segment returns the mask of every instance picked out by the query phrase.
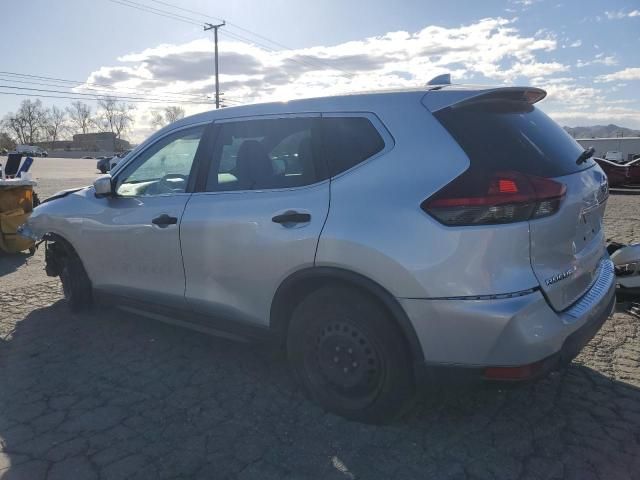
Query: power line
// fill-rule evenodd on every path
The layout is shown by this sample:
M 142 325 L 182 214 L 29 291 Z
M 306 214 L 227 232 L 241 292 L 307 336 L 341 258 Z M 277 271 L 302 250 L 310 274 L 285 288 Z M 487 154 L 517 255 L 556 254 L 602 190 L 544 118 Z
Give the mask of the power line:
M 29 93 L 7 92 L 0 91 L 0 95 L 5 95 L 25 97 L 47 98 L 72 100 L 91 101 L 98 102 L 105 99 L 100 97 L 81 97 L 62 95 L 50 95 L 34 93 Z M 161 103 L 159 102 L 150 102 L 143 100 L 132 100 L 127 103 Z M 230 100 L 236 104 L 231 106 L 237 106 L 242 105 L 245 103 L 240 101 Z M 228 101 L 228 99 L 224 99 L 223 103 Z
M 129 101 L 140 103 L 171 103 L 194 104 L 209 104 L 209 102 L 194 102 L 190 101 L 176 102 L 172 102 L 157 100 L 150 100 L 133 97 L 121 96 L 117 96 L 118 99 L 125 99 Z M 58 93 L 70 95 L 70 92 L 58 90 L 39 89 L 6 85 L 0 85 L 0 88 L 40 92 L 53 93 Z M 72 94 L 75 96 L 85 96 L 93 98 L 102 99 L 110 95 L 102 95 L 79 93 L 77 92 Z
M 90 85 L 88 86 L 102 87 L 107 90 L 122 91 L 130 90 L 134 93 L 139 92 L 143 92 L 154 93 L 154 91 L 149 89 L 136 88 L 132 87 L 114 87 L 111 85 L 87 82 L 51 77 L 5 71 L 0 71 L 0 74 L 26 78 L 34 78 L 34 79 L 51 81 L 59 83 L 75 84 L 77 86 Z M 207 98 L 202 94 L 197 94 L 177 92 L 162 92 L 163 95 L 195 97 L 195 98 L 200 99 Z
M 132 0 L 107 0 L 113 3 L 116 3 L 150 13 L 173 19 L 194 25 L 202 26 L 197 19 L 176 14 L 172 12 L 160 9 L 136 2 Z M 356 75 L 333 65 L 314 58 L 307 55 L 299 54 L 299 56 L 310 58 L 315 64 L 299 59 L 290 58 L 289 61 L 303 65 L 310 66 L 317 68 L 320 64 L 333 70 L 336 70 L 351 78 Z M 230 32 L 226 32 L 226 34 L 247 43 L 256 45 L 267 51 L 276 52 L 278 51 L 262 43 L 245 37 L 239 34 Z M 265 39 L 270 42 L 280 46 L 285 49 L 292 51 L 292 49 L 261 35 L 239 26 L 235 24 L 230 23 L 228 24 L 251 34 Z M 173 5 L 166 2 L 160 2 L 157 0 L 151 0 L 171 7 L 177 9 L 190 12 L 208 18 L 217 18 L 208 15 Z
M 170 102 L 179 103 L 190 102 L 195 100 L 187 100 L 183 98 L 166 97 L 159 95 L 152 95 L 134 94 L 137 96 L 132 98 L 137 98 L 141 100 L 150 100 Z M 45 86 L 69 89 L 78 87 L 69 87 L 53 83 L 39 82 L 12 79 L 0 76 L 0 80 L 5 81 L 20 85 L 24 84 Z M 93 95 L 111 96 L 120 98 L 121 96 L 117 91 L 109 90 L 102 90 L 90 88 L 83 88 L 83 90 L 87 90 L 97 92 Z M 72 91 L 70 92 L 64 92 L 69 94 L 90 95 L 79 92 Z M 203 97 L 202 103 L 208 103 Z
M 143 11 L 149 12 L 167 18 L 169 18 L 200 27 L 202 26 L 202 23 L 192 19 L 178 15 L 171 14 L 171 12 L 162 11 L 153 7 L 143 6 L 145 5 L 140 6 L 134 2 L 129 2 L 126 0 L 108 0 L 108 1 L 133 8 Z
M 283 49 L 290 51 L 296 50 L 282 43 L 272 39 L 246 28 L 232 22 L 226 22 L 229 27 L 235 28 L 256 37 L 266 41 Z M 200 12 L 178 6 L 162 0 L 150 0 L 150 1 L 182 11 L 219 21 L 223 20 L 221 18 L 213 16 Z M 318 59 L 305 55 L 300 55 L 310 59 L 317 64 L 327 66 L 330 68 L 341 71 L 349 76 L 354 76 L 357 74 L 342 69 Z M 236 34 L 239 37 L 262 46 L 263 48 L 267 48 L 264 45 Z M 228 30 L 225 34 L 229 34 Z
M 99 97 L 92 98 L 84 97 L 66 96 L 52 95 L 48 95 L 32 93 L 1 92 L 0 91 L 0 95 L 5 95 L 33 97 L 46 98 L 67 99 L 72 100 L 95 101 L 100 101 L 104 99 Z M 133 100 L 128 103 L 155 103 L 157 102 L 140 101 Z

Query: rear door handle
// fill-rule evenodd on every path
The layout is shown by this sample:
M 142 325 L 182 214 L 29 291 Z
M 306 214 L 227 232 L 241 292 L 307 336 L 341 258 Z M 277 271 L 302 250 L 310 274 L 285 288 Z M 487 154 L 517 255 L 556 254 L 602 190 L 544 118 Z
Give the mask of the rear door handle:
M 170 225 L 174 225 L 177 224 L 177 218 L 171 216 L 167 214 L 163 214 L 154 218 L 152 221 L 153 224 L 158 226 L 162 228 L 164 228 Z
M 283 224 L 292 223 L 306 223 L 311 221 L 311 216 L 309 213 L 293 212 L 286 212 L 286 213 L 274 216 L 271 220 L 275 223 Z

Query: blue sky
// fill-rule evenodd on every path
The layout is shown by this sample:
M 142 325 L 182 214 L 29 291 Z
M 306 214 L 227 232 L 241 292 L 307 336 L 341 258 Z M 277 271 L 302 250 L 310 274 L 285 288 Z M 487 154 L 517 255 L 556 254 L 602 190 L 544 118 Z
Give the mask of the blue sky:
M 458 83 L 529 84 L 547 89 L 550 95 L 541 107 L 564 125 L 611 123 L 640 128 L 640 0 L 589 1 L 561 0 L 419 1 L 410 0 L 382 1 L 235 0 L 231 2 L 199 0 L 165 0 L 175 5 L 225 19 L 235 25 L 221 29 L 221 81 L 228 103 L 280 99 L 362 89 L 422 85 L 433 75 L 450 70 Z M 3 43 L 0 71 L 109 84 L 121 94 L 143 91 L 154 98 L 197 99 L 212 91 L 211 36 L 196 25 L 147 13 L 107 0 L 26 0 L 4 2 Z M 151 104 L 137 103 L 135 128 L 131 135 L 138 140 L 150 133 L 150 111 L 162 106 L 162 101 Z M 183 15 L 201 23 L 208 19 L 172 8 L 154 0 L 133 0 L 150 7 Z M 19 83 L 26 78 L 0 74 L 0 85 L 64 90 L 58 87 Z M 18 107 L 21 97 L 0 94 L 0 117 Z M 97 92 L 81 86 L 59 83 L 71 94 Z M 68 100 L 42 98 L 44 105 L 68 105 Z M 208 109 L 209 105 L 184 104 L 188 113 Z M 252 33 L 259 34 L 292 49 L 287 50 Z M 0 88 L 0 92 L 29 92 L 22 90 Z M 246 44 L 247 39 L 270 47 Z

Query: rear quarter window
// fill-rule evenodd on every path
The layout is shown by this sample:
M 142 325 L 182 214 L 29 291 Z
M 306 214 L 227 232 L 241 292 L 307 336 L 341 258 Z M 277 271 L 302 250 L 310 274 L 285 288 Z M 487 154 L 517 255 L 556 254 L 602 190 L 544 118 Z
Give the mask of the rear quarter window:
M 471 162 L 471 168 L 486 171 L 513 170 L 542 177 L 555 177 L 567 175 L 589 168 L 594 165 L 592 159 L 577 166 L 576 160 L 584 149 L 561 127 L 535 106 L 519 101 L 492 100 L 475 102 L 462 106 L 453 106 L 437 111 L 434 115 L 464 150 Z
M 335 176 L 349 169 L 375 155 L 385 148 L 385 141 L 369 119 L 362 117 L 324 117 L 322 121 L 323 150 L 331 176 Z

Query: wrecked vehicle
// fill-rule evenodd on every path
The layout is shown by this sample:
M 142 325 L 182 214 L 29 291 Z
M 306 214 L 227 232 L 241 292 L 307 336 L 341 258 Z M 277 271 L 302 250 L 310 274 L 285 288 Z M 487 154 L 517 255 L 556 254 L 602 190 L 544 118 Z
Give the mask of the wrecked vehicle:
M 608 246 L 608 250 L 611 255 L 611 259 L 614 263 L 618 286 L 618 293 L 621 298 L 640 298 L 640 243 L 626 245 L 618 243 L 613 243 Z
M 404 410 L 420 387 L 443 378 L 513 381 L 533 379 L 572 360 L 607 319 L 615 306 L 615 269 L 606 252 L 602 223 L 608 192 L 607 177 L 581 146 L 534 105 L 546 95 L 537 88 L 457 86 L 442 84 L 419 89 L 348 95 L 222 109 L 185 118 L 157 132 L 90 187 L 59 195 L 36 209 L 21 232 L 27 237 L 47 240 L 47 273 L 60 276 L 70 308 L 79 310 L 105 298 L 131 312 L 207 332 L 235 337 L 270 338 L 285 346 L 293 372 L 310 396 L 327 410 L 355 420 L 378 423 L 389 420 Z

